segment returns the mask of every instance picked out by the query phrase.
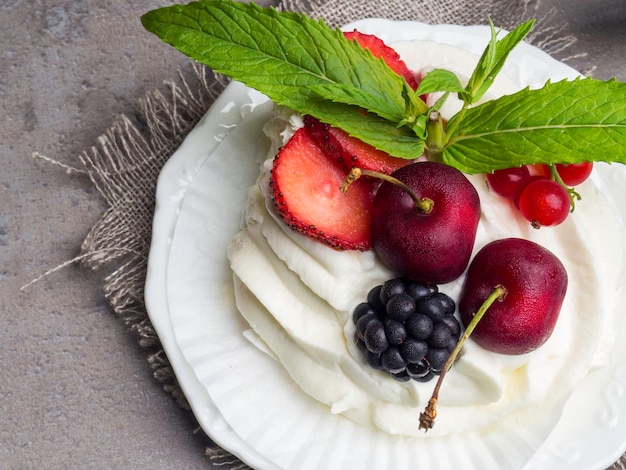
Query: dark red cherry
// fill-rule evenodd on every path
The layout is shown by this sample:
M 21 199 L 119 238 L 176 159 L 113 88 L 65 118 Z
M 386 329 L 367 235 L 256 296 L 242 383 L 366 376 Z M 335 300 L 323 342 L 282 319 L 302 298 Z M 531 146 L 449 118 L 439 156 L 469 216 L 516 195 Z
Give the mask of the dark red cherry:
M 550 251 L 534 242 L 516 238 L 508 238 L 494 241 L 486 245 L 476 254 L 469 267 L 459 301 L 459 310 L 463 323 L 467 326 L 475 314 L 496 286 L 503 286 L 507 292 L 504 299 L 496 301 L 492 304 L 478 323 L 471 336 L 475 341 L 487 350 L 504 354 L 522 354 L 530 352 L 541 346 L 551 335 L 556 324 L 567 288 L 568 280 L 567 272 L 558 258 Z
M 460 276 L 467 267 L 472 251 L 480 215 L 480 203 L 478 193 L 464 174 L 451 166 L 434 162 L 417 162 L 395 171 L 392 175 L 410 188 L 418 198 L 430 201 L 433 205 L 428 212 L 417 208 L 408 191 L 388 181 L 382 183 L 375 197 L 371 226 L 372 246 L 380 258 L 390 269 L 407 278 L 425 283 L 440 284 L 449 282 Z

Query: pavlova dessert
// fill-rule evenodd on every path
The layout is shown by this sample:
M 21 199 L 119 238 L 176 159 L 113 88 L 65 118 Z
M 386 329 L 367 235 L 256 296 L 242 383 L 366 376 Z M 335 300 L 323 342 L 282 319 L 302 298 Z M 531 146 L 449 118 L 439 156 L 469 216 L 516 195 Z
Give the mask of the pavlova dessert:
M 505 417 L 526 420 L 542 416 L 541 409 L 551 410 L 593 366 L 605 364 L 612 345 L 616 310 L 612 302 L 621 268 L 623 233 L 609 203 L 591 181 L 576 188 L 583 199 L 571 216 L 557 227 L 535 230 L 512 201 L 495 193 L 484 174 L 468 177 L 480 201 L 480 218 L 444 212 L 443 228 L 436 233 L 437 241 L 451 247 L 457 239 L 472 233 L 477 220 L 475 243 L 470 244 L 472 255 L 493 241 L 509 238 L 529 239 L 552 251 L 564 265 L 569 283 L 557 323 L 546 319 L 548 313 L 532 305 L 527 307 L 532 317 L 519 333 L 523 340 L 519 353 L 494 353 L 473 341 L 467 341 L 439 398 L 440 415 L 434 428 L 426 434 L 419 427 L 419 416 L 432 394 L 433 384 L 427 380 L 440 372 L 463 327 L 453 322 L 441 340 L 435 337 L 445 315 L 427 301 L 444 293 L 448 302 L 458 302 L 466 276 L 455 274 L 453 279 L 437 286 L 429 274 L 446 264 L 447 251 L 440 252 L 427 273 L 394 282 L 404 274 L 401 267 L 389 268 L 372 249 L 341 249 L 359 229 L 360 218 L 368 218 L 361 233 L 367 233 L 376 209 L 360 214 L 361 206 L 339 191 L 347 171 L 332 160 L 339 154 L 322 152 L 337 130 L 327 128 L 317 141 L 311 137 L 319 123 L 282 108 L 265 128 L 274 145 L 261 167 L 258 184 L 251 188 L 246 211 L 246 228 L 233 239 L 229 255 L 234 274 L 238 309 L 304 391 L 330 406 L 330 410 L 393 434 L 427 437 L 511 424 Z M 422 58 L 443 52 L 453 62 L 466 53 L 424 41 L 398 45 Z M 399 231 L 418 245 L 431 235 L 418 225 L 411 227 L 410 214 L 401 215 L 407 226 Z M 367 199 L 378 185 L 368 180 L 357 197 Z M 404 301 L 406 311 L 392 312 L 392 305 Z M 465 202 L 472 195 L 454 194 L 450 197 Z M 508 252 L 502 261 L 524 263 L 526 257 L 514 262 Z M 474 266 L 485 277 L 490 266 Z M 444 175 L 442 185 L 454 185 L 450 176 Z M 362 154 L 355 156 L 361 165 L 367 165 Z M 382 346 L 365 346 L 376 342 L 380 333 Z M 388 159 L 389 166 L 408 164 Z M 587 319 L 591 311 L 596 319 L 592 326 Z M 358 244 L 370 245 L 367 234 Z M 386 309 L 379 305 L 381 295 L 385 297 Z M 386 204 L 379 196 L 372 204 Z M 394 326 L 402 330 L 393 339 Z M 384 285 L 391 293 L 379 292 Z M 460 270 L 465 271 L 468 255 Z M 411 253 L 403 253 L 407 263 Z M 455 313 L 453 305 L 445 313 Z M 410 344 L 419 352 L 409 352 Z M 543 345 L 535 350 L 537 340 Z M 469 71 L 456 71 L 462 76 Z
M 144 17 L 145 26 L 184 52 L 268 95 L 276 104 L 274 115 L 264 128 L 272 148 L 260 164 L 258 181 L 249 191 L 243 228 L 233 239 L 228 251 L 238 309 L 254 333 L 251 340 L 280 363 L 303 392 L 355 423 L 404 440 L 450 439 L 470 433 L 486 436 L 539 430 L 540 441 L 556 423 L 564 402 L 581 379 L 608 362 L 621 319 L 614 304 L 623 258 L 623 228 L 608 199 L 590 177 L 594 161 L 626 161 L 626 137 L 619 130 L 626 121 L 626 94 L 624 84 L 584 79 L 551 83 L 531 91 L 498 73 L 511 50 L 527 35 L 531 21 L 500 37 L 495 29 L 482 57 L 430 41 L 406 41 L 390 44 L 358 31 L 342 33 L 305 17 L 238 3 L 208 1 L 152 12 Z M 520 456 L 510 456 L 511 468 L 520 468 L 533 452 L 519 448 Z

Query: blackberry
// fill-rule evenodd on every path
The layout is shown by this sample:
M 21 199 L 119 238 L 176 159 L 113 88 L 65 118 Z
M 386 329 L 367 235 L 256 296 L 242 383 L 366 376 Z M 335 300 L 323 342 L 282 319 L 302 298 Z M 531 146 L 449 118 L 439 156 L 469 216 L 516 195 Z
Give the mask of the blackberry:
M 383 369 L 392 374 L 398 374 L 406 370 L 407 362 L 403 357 L 399 349 L 395 346 L 391 346 L 387 349 L 381 353 L 381 360 Z
M 426 355 L 426 360 L 429 363 L 431 371 L 436 374 L 440 374 L 443 369 L 446 362 L 450 354 L 446 348 L 433 348 L 431 347 Z
M 406 370 L 403 371 L 396 374 L 390 374 L 392 377 L 398 381 L 405 382 L 406 382 L 412 379 L 411 378 L 409 374 L 408 374 Z
M 370 351 L 366 350 L 365 353 L 366 360 L 369 366 L 375 369 L 379 370 L 383 368 L 382 365 L 381 354 L 379 353 L 374 353 Z
M 426 355 L 428 351 L 428 344 L 424 341 L 416 339 L 412 337 L 408 337 L 400 346 L 400 349 L 404 358 L 410 363 L 416 364 L 423 360 Z
M 438 293 L 439 289 L 436 285 L 432 284 L 423 284 L 420 282 L 416 282 L 406 281 L 406 286 L 405 290 L 407 294 L 408 294 L 416 300 L 418 300 L 424 297 L 429 297 L 432 295 Z
M 379 295 L 381 301 L 384 306 L 391 298 L 397 294 L 403 294 L 405 291 L 405 287 L 404 282 L 400 279 L 392 279 L 387 281 L 381 286 Z
M 452 352 L 455 348 L 459 340 L 459 338 L 451 337 L 447 345 L 446 346 L 447 351 L 451 354 Z
M 389 343 L 386 336 L 384 324 L 379 320 L 375 320 L 369 324 L 365 330 L 364 335 L 365 344 L 367 349 L 368 350 L 375 353 L 381 353 L 389 348 Z
M 456 317 L 452 314 L 445 314 L 441 321 L 449 327 L 452 334 L 454 338 L 459 339 L 461 335 L 461 326 L 459 322 Z
M 414 338 L 420 340 L 424 340 L 430 337 L 433 331 L 434 323 L 431 318 L 424 314 L 420 313 L 416 313 L 407 318 L 405 324 L 406 328 L 409 335 Z
M 443 348 L 447 347 L 452 336 L 450 329 L 443 321 L 434 324 L 432 333 L 427 339 L 428 347 L 435 348 Z
M 394 295 L 388 299 L 385 310 L 388 317 L 400 321 L 406 320 L 409 316 L 415 312 L 416 304 L 415 299 L 403 292 Z
M 393 278 L 371 289 L 367 296 L 367 301 L 356 306 L 353 312 L 352 319 L 356 326 L 355 338 L 358 348 L 363 351 L 365 361 L 372 368 L 384 371 L 396 380 L 401 381 L 415 380 L 421 382 L 425 382 L 440 374 L 448 357 L 456 345 L 461 334 L 461 324 L 454 315 L 456 304 L 449 296 L 439 291 L 438 286 L 411 281 L 403 278 Z
M 406 368 L 407 374 L 412 378 L 416 380 L 425 382 L 433 378 L 435 374 L 431 371 L 429 363 L 424 359 L 423 359 L 417 363 L 409 363 Z
M 363 340 L 365 336 L 365 332 L 367 328 L 371 323 L 375 321 L 379 321 L 378 316 L 374 313 L 368 313 L 368 314 L 361 316 L 355 324 L 356 326 L 356 331 L 357 339 Z
M 405 326 L 403 322 L 396 320 L 388 318 L 385 322 L 385 333 L 388 341 L 390 345 L 400 346 L 407 338 L 407 331 Z
M 416 302 L 415 311 L 418 313 L 422 313 L 427 316 L 431 318 L 434 322 L 438 322 L 442 320 L 445 314 L 445 307 L 437 297 L 438 296 L 433 295 L 428 297 L 423 298 Z
M 361 317 L 369 313 L 376 314 L 375 310 L 369 303 L 365 302 L 360 304 L 354 309 L 353 314 L 353 322 L 356 324 Z
M 443 293 L 437 292 L 432 296 L 438 299 L 444 308 L 444 312 L 447 314 L 454 314 L 456 307 L 455 303 L 450 297 Z
M 424 284 L 418 283 L 412 283 L 406 287 L 405 292 L 416 300 L 416 301 L 422 298 L 428 297 L 433 294 L 430 287 Z
M 370 290 L 367 296 L 367 304 L 368 304 L 377 311 L 385 310 L 384 309 L 385 306 L 380 299 L 380 295 L 383 285 L 378 285 Z

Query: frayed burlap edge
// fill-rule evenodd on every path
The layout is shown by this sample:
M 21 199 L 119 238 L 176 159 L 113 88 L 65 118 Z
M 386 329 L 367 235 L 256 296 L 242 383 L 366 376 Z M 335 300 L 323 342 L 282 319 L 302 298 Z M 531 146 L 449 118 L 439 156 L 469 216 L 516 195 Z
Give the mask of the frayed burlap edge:
M 139 111 L 134 117 L 120 116 L 108 131 L 98 140 L 98 144 L 79 158 L 94 185 L 107 202 L 109 208 L 85 238 L 81 248 L 83 265 L 94 269 L 117 262 L 119 266 L 105 278 L 104 292 L 113 310 L 136 336 L 140 345 L 148 351 L 148 362 L 155 377 L 182 408 L 189 410 L 189 405 L 155 331 L 147 315 L 144 299 L 144 291 L 155 201 L 157 178 L 163 166 L 226 86 L 228 80 L 201 65 L 190 63 L 191 72 L 179 74 L 178 82 L 168 82 L 164 91 L 156 90 L 148 94 L 139 102 Z M 233 469 L 243 469 L 249 467 L 216 445 L 209 445 L 205 452 L 212 466 Z
M 227 84 L 228 80 L 196 64 L 190 64 L 190 69 L 180 72 L 178 80 L 166 83 L 165 88 L 148 93 L 139 103 L 138 111 L 133 115 L 121 115 L 91 149 L 80 156 L 81 168 L 71 168 L 37 154 L 34 156 L 61 166 L 68 171 L 86 173 L 108 205 L 108 209 L 84 240 L 80 256 L 63 264 L 60 268 L 77 261 L 92 269 L 107 267 L 114 270 L 104 279 L 104 292 L 113 310 L 136 336 L 139 344 L 147 351 L 148 361 L 154 376 L 182 408 L 190 409 L 157 335 L 148 318 L 144 301 L 144 289 L 154 210 L 157 178 L 163 166 Z M 337 0 L 283 0 L 278 9 L 308 12 L 311 16 L 324 18 L 333 27 L 364 17 L 383 16 L 392 19 L 410 19 L 432 23 L 457 22 L 461 24 L 484 23 L 485 18 L 459 16 L 455 2 L 439 2 L 436 8 L 425 2 L 398 2 L 401 8 L 391 8 L 387 13 L 364 13 L 363 8 L 372 9 L 372 4 L 350 5 Z M 567 55 L 577 38 L 564 33 L 564 26 L 554 20 L 555 8 L 542 12 L 537 26 L 528 41 L 564 61 L 581 54 Z M 509 28 L 521 21 L 538 16 L 540 0 L 521 0 L 513 12 L 509 0 L 491 0 L 503 16 L 493 17 L 500 27 Z M 209 445 L 205 452 L 211 466 L 231 470 L 250 468 L 231 454 L 215 445 Z M 620 460 L 609 470 L 626 470 L 625 461 Z M 397 2 L 383 2 L 387 6 Z M 375 11 L 380 12 L 380 4 Z
M 120 116 L 106 133 L 98 139 L 98 145 L 81 155 L 80 160 L 93 184 L 106 201 L 108 209 L 84 240 L 81 249 L 81 265 L 94 269 L 117 262 L 117 268 L 105 278 L 104 292 L 113 310 L 137 337 L 140 345 L 149 351 L 148 359 L 155 377 L 182 407 L 189 408 L 157 336 L 147 316 L 144 300 L 144 288 L 155 203 L 156 183 L 161 168 L 206 111 L 210 104 L 224 89 L 226 80 L 201 66 L 192 63 L 191 78 L 180 75 L 179 81 L 165 83 L 166 91 L 154 90 L 140 101 L 138 113 L 134 117 Z

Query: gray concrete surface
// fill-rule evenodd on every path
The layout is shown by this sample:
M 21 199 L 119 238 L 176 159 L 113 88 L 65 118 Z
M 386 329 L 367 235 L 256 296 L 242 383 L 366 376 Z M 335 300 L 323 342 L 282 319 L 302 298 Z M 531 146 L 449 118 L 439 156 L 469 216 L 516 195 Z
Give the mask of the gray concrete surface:
M 68 176 L 64 171 L 30 158 L 33 150 L 74 166 L 81 151 L 91 146 L 118 113 L 133 112 L 135 100 L 173 74 L 186 60 L 142 30 L 138 17 L 153 6 L 171 3 L 166 1 L 0 0 L 0 124 L 0 372 L 0 469 L 139 468 L 200 468 L 206 464 L 202 435 L 193 436 L 192 421 L 153 380 L 142 350 L 109 310 L 100 288 L 103 272 L 85 272 L 73 265 L 22 291 L 21 286 L 77 254 L 83 238 L 105 208 L 90 182 L 82 176 Z
M 118 113 L 132 113 L 137 99 L 172 76 L 185 59 L 141 29 L 139 15 L 151 8 L 172 3 L 166 0 L 137 0 L 132 2 L 107 0 L 0 0 L 0 323 L 0 469 L 48 469 L 129 468 L 172 469 L 208 468 L 202 434 L 193 435 L 193 422 L 152 378 L 143 352 L 108 308 L 100 288 L 105 273 L 84 271 L 74 266 L 58 271 L 23 291 L 19 288 L 46 271 L 76 256 L 83 238 L 105 208 L 88 180 L 30 158 L 34 150 L 72 166 L 81 152 L 92 145 Z M 575 51 L 589 54 L 576 57 L 570 63 L 600 78 L 615 76 L 626 81 L 626 13 L 624 0 L 555 0 L 550 4 L 557 8 L 556 23 L 570 21 L 568 28 L 580 35 Z

